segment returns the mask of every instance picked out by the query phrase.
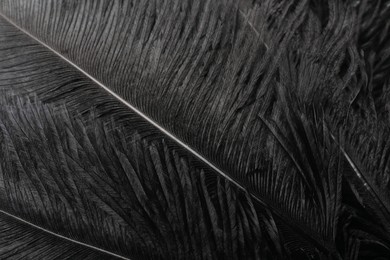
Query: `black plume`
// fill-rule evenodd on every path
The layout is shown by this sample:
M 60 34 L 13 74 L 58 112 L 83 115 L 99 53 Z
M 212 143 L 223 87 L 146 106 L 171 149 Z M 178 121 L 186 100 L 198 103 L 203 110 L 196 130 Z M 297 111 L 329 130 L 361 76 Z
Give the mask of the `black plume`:
M 389 121 L 390 29 L 390 1 L 314 0 L 239 0 L 136 0 L 128 1 L 58 0 L 0 0 L 0 259 L 350 259 L 386 259 L 390 257 Z

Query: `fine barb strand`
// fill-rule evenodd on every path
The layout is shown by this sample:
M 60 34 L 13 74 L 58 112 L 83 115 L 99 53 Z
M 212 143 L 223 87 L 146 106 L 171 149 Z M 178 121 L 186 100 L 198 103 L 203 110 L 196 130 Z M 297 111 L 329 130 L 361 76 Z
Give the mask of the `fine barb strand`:
M 29 225 L 35 228 L 55 236 L 66 240 L 80 245 L 84 246 L 109 255 L 114 256 L 121 259 L 130 260 L 130 258 L 126 258 L 122 256 L 116 254 L 97 247 L 81 242 L 72 239 L 53 232 L 49 230 L 43 228 L 34 224 L 23 219 L 13 215 L 5 211 L 1 210 L 0 209 L 0 213 L 1 213 L 8 216 L 13 218 L 19 221 Z
M 260 33 L 250 20 L 249 15 L 250 14 L 246 14 L 240 9 L 239 8 L 239 13 L 244 17 L 245 21 L 250 27 L 253 31 L 256 36 L 259 37 L 260 37 Z M 261 39 L 260 39 L 262 43 L 263 43 L 267 50 L 269 50 L 269 48 L 267 44 Z
M 240 8 L 239 11 L 242 16 L 243 16 L 246 22 L 252 29 L 257 36 L 261 35 L 260 34 L 256 28 L 253 24 L 254 23 L 250 22 L 248 15 L 244 13 Z M 268 46 L 266 44 L 266 46 L 268 50 Z

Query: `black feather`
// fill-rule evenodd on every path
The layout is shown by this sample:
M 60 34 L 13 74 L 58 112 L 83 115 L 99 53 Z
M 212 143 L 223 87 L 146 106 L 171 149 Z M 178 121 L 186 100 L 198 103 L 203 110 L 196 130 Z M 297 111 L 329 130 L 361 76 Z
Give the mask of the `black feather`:
M 153 0 L 149 1 L 1 0 L 0 5 L 0 142 L 0 230 L 0 258 L 13 259 L 99 259 L 116 257 L 150 259 L 351 259 L 387 258 L 390 251 L 390 227 L 388 118 L 389 54 L 389 1 L 281 0 L 252 1 L 248 0 Z

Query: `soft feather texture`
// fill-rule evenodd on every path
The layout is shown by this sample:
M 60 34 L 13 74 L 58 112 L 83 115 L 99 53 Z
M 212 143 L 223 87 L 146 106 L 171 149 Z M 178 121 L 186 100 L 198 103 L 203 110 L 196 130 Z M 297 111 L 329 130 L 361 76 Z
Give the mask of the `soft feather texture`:
M 343 259 L 388 258 L 390 253 L 389 229 L 388 154 L 387 142 L 389 69 L 389 1 L 311 0 L 279 1 L 222 0 L 82 1 L 4 0 L 0 2 L 1 14 L 55 50 L 120 96 L 178 139 L 173 139 L 123 104 L 76 68 L 3 18 L 0 22 L 0 87 L 4 94 L 1 103 L 2 168 L 1 175 L 2 209 L 43 229 L 9 220 L 10 215 L 4 216 L 3 230 L 18 230 L 22 236 L 5 239 L 4 243 L 36 239 L 23 236 L 32 230 L 42 239 L 45 250 L 33 256 L 34 243 L 27 249 L 6 249 L 0 252 L 9 258 L 17 251 L 15 258 L 52 259 L 49 254 L 66 254 L 64 249 L 50 239 L 54 234 L 44 234 L 44 229 L 60 235 L 66 246 L 80 246 L 80 254 L 71 258 L 82 259 L 87 255 L 93 258 L 97 247 L 123 257 L 176 259 L 245 258 Z M 204 163 L 188 146 L 211 164 Z M 90 245 L 85 247 L 66 238 Z

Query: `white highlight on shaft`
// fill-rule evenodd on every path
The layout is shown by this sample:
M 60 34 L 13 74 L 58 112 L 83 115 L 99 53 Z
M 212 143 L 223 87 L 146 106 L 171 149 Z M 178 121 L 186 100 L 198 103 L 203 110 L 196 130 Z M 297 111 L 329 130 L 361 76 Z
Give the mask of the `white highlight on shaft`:
M 87 77 L 121 102 L 129 108 L 138 115 L 150 123 L 181 146 L 190 152 L 196 157 L 219 174 L 241 189 L 246 191 L 246 189 L 209 161 L 175 136 L 169 132 L 153 120 L 122 98 L 117 94 L 103 84 L 60 53 L 52 48 L 48 45 L 37 38 L 33 35 L 22 28 L 0 12 L 0 16 L 4 18 L 8 22 L 15 27 L 30 37 L 34 40 L 48 49 L 82 73 Z M 123 259 L 127 259 L 115 254 L 77 241 L 60 235 L 52 232 L 48 230 L 44 229 L 26 221 L 12 215 L 0 210 L 0 212 L 6 214 L 42 230 L 57 236 L 68 240 L 100 251 L 119 257 Z

